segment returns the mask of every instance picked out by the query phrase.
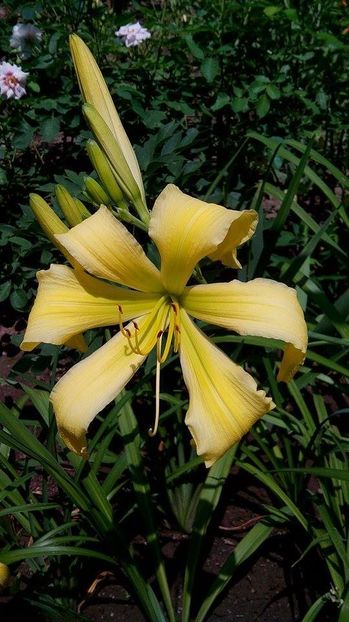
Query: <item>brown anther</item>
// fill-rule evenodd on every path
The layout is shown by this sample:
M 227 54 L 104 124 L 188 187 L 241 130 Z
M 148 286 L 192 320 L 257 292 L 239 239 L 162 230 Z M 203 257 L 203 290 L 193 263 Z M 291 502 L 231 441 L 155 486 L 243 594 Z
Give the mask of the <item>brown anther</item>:
M 164 331 L 160 330 L 157 335 L 157 339 L 161 339 L 159 338 L 162 337 L 163 333 L 163 332 Z
M 179 326 L 177 325 L 175 325 L 175 329 L 177 333 L 180 333 L 181 331 Z
M 129 329 L 128 328 L 124 328 L 124 331 L 130 339 L 131 336 L 131 333 Z
M 122 314 L 123 312 L 122 306 L 119 304 L 117 306 L 120 313 Z
M 174 303 L 170 303 L 170 305 L 172 308 L 175 314 L 177 315 L 177 308 L 175 304 Z
M 138 326 L 137 322 L 133 321 L 132 322 L 136 330 L 139 330 L 139 326 Z

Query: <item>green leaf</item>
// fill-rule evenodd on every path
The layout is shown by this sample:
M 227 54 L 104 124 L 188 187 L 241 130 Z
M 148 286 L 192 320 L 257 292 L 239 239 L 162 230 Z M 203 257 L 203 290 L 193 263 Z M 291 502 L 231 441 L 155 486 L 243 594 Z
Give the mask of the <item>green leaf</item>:
M 243 538 L 236 546 L 233 552 L 221 568 L 217 577 L 211 586 L 195 619 L 195 622 L 204 622 L 208 612 L 217 598 L 227 585 L 236 571 L 265 541 L 269 536 L 273 527 L 261 522 L 255 525 Z
M 259 118 L 263 118 L 268 112 L 270 108 L 270 100 L 266 94 L 264 93 L 258 100 L 256 106 L 256 111 Z
M 20 127 L 18 134 L 15 135 L 13 143 L 15 147 L 21 150 L 25 149 L 32 143 L 34 135 L 34 129 L 27 122 L 23 122 Z
M 60 120 L 55 117 L 51 117 L 51 118 L 44 120 L 40 127 L 40 132 L 43 140 L 48 143 L 52 142 L 59 132 L 60 130 Z
M 229 473 L 237 448 L 237 443 L 221 458 L 211 467 L 201 490 L 195 518 L 193 525 L 192 534 L 185 573 L 183 593 L 183 603 L 182 622 L 189 622 L 193 593 L 194 583 L 197 576 L 197 568 L 201 552 L 208 526 L 213 517 L 213 513 L 216 508 L 221 496 L 223 486 Z
M 301 622 L 316 622 L 319 614 L 326 604 L 331 601 L 332 596 L 330 592 L 327 592 L 316 600 L 309 609 L 304 617 L 303 617 Z
M 263 11 L 266 16 L 270 18 L 271 18 L 279 12 L 281 11 L 281 7 L 279 7 L 274 5 L 270 5 L 266 7 L 265 7 Z
M 194 57 L 195 58 L 199 60 L 204 60 L 205 56 L 204 52 L 203 51 L 194 41 L 192 36 L 187 34 L 184 38 L 184 39 L 191 53 Z
M 304 174 L 308 177 L 310 181 L 320 189 L 336 209 L 338 208 L 341 217 L 347 226 L 349 226 L 349 217 L 344 207 L 330 188 L 309 166 L 305 166 L 304 170 Z M 246 135 L 256 140 L 257 140 L 268 147 L 270 150 L 275 151 L 276 147 L 279 146 L 278 154 L 283 158 L 298 166 L 301 160 L 301 159 L 287 149 L 280 145 L 280 143 L 274 139 L 268 138 L 254 131 L 248 131 Z M 307 147 L 303 145 L 303 154 Z M 314 152 L 312 149 L 310 153 L 311 158 Z
M 272 99 L 279 99 L 281 96 L 281 92 L 279 88 L 272 84 L 269 84 L 266 88 L 266 92 L 268 96 Z
M 43 420 L 48 427 L 49 423 L 49 392 L 41 389 L 35 389 L 26 385 L 22 384 L 21 385 L 25 393 L 28 395 L 34 406 L 40 414 Z
M 230 97 L 228 94 L 224 93 L 218 93 L 217 97 L 214 103 L 211 107 L 211 111 L 215 112 L 219 110 L 225 106 L 230 102 Z
M 0 302 L 2 302 L 6 300 L 10 294 L 12 286 L 11 281 L 6 281 L 0 285 Z
M 234 98 L 231 103 L 232 110 L 236 113 L 243 112 L 247 112 L 249 107 L 248 102 L 248 98 Z
M 136 497 L 141 520 L 153 561 L 156 575 L 168 614 L 170 622 L 175 622 L 175 615 L 173 607 L 164 564 L 158 537 L 158 530 L 153 511 L 153 505 L 150 486 L 145 470 L 141 453 L 141 441 L 139 433 L 137 421 L 129 401 L 119 411 L 118 421 L 121 434 L 124 442 L 127 461 L 132 483 Z
M 8 183 L 8 180 L 6 170 L 4 168 L 0 167 L 0 185 L 4 185 Z
M 40 85 L 36 82 L 32 80 L 28 82 L 28 88 L 35 93 L 40 93 Z
M 25 291 L 24 290 L 16 289 L 11 293 L 10 297 L 10 301 L 11 305 L 14 309 L 18 311 L 22 311 L 26 306 L 28 302 L 28 297 Z
M 200 69 L 203 76 L 204 76 L 208 83 L 214 82 L 213 81 L 217 75 L 219 70 L 219 64 L 217 59 L 212 57 L 210 57 L 205 59 L 201 65 Z

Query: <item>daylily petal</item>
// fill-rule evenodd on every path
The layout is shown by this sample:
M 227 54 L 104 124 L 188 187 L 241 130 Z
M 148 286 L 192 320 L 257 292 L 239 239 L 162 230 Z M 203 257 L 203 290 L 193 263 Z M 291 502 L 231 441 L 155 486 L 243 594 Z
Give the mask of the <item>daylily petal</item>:
M 151 215 L 149 230 L 149 234 L 156 244 L 161 256 L 161 277 L 164 287 L 172 294 L 177 295 L 181 293 L 195 266 L 203 257 L 218 254 L 220 260 L 222 254 L 225 259 L 228 254 L 228 241 L 231 254 L 234 249 L 231 245 L 240 243 L 250 235 L 252 224 L 256 222 L 257 216 L 255 212 L 240 212 L 227 209 L 218 205 L 206 203 L 183 193 L 175 185 L 168 185 L 161 193 L 155 202 Z M 228 265 L 236 265 L 232 262 Z
M 210 258 L 213 260 L 218 260 L 228 267 L 237 268 L 241 268 L 241 264 L 237 258 L 237 248 L 250 239 L 255 232 L 258 222 L 258 214 L 253 210 L 247 210 L 242 212 L 234 211 L 233 214 L 238 215 L 232 223 L 228 232 L 224 240 L 218 247 L 214 253 L 210 254 Z
M 138 186 L 143 201 L 145 196 L 143 184 L 138 162 L 135 153 L 127 136 L 115 107 L 109 91 L 102 74 L 91 52 L 81 38 L 74 34 L 70 36 L 70 48 L 82 96 L 85 102 L 93 105 L 112 132 L 117 141 L 125 159 Z
M 118 308 L 119 304 L 122 312 L 122 321 L 127 321 L 133 318 L 150 312 L 160 297 L 156 294 L 148 294 L 111 285 L 99 280 L 80 271 L 77 272 L 64 265 L 51 265 L 49 270 L 37 272 L 39 286 L 35 302 L 29 317 L 28 324 L 21 346 L 21 350 L 30 351 L 40 342 L 59 344 L 76 345 L 68 342 L 76 335 L 91 328 L 114 325 L 119 323 L 120 315 Z
M 302 363 L 304 359 L 307 346 L 307 329 L 302 308 L 298 301 L 296 291 L 282 283 L 262 278 L 258 278 L 247 283 L 236 280 L 227 283 L 220 283 L 188 287 L 180 298 L 180 302 L 189 314 L 198 319 L 221 326 L 234 331 L 241 335 L 252 335 L 278 339 L 287 343 L 278 376 L 278 380 L 289 381 Z
M 59 432 L 64 442 L 70 450 L 82 456 L 87 456 L 87 448 L 86 433 L 89 425 L 96 415 L 117 396 L 141 365 L 145 357 L 134 353 L 131 349 L 127 339 L 120 332 L 92 354 L 77 364 L 62 377 L 53 389 L 50 396 L 56 417 Z M 132 334 L 134 327 L 130 324 L 126 327 Z M 141 329 L 143 322 L 143 318 L 137 321 Z
M 146 256 L 141 246 L 127 230 L 111 213 L 106 207 L 102 206 L 96 213 L 64 234 L 56 236 L 59 241 L 78 261 L 88 271 L 96 276 L 116 282 L 144 292 L 150 291 L 155 292 L 162 290 L 159 271 Z
M 257 385 L 253 378 L 239 366 L 234 363 L 221 351 L 211 343 L 208 339 L 192 322 L 186 313 L 182 308 L 181 313 L 181 327 L 180 358 L 184 377 L 189 393 L 189 407 L 185 420 L 194 439 L 198 455 L 202 455 L 207 466 L 210 466 L 247 432 L 258 419 L 274 407 L 271 398 L 268 398 L 263 390 L 257 390 Z

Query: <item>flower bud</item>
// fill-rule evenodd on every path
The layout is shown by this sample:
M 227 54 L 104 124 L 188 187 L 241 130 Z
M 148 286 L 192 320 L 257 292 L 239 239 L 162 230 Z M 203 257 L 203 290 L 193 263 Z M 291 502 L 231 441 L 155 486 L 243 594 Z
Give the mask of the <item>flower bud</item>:
M 65 233 L 69 230 L 68 228 L 43 198 L 32 192 L 29 196 L 30 201 L 29 202 L 31 208 L 43 231 L 54 245 L 60 250 L 73 266 L 76 264 L 76 261 L 62 245 L 58 241 L 55 236 L 56 234 Z
M 126 206 L 122 192 L 117 182 L 107 159 L 95 141 L 89 140 L 86 147 L 88 155 L 93 166 L 111 199 L 118 205 L 122 204 L 122 207 L 126 208 Z
M 110 198 L 100 184 L 96 180 L 91 177 L 84 177 L 84 181 L 86 190 L 88 194 L 95 204 L 96 203 L 98 206 L 102 204 L 109 206 L 111 202 Z
M 6 587 L 9 581 L 10 576 L 10 572 L 9 567 L 1 562 L 0 563 L 0 590 Z
M 125 131 L 115 107 L 109 91 L 102 74 L 91 52 L 81 38 L 76 35 L 70 35 L 70 48 L 82 96 L 85 102 L 92 105 L 106 124 L 110 132 L 118 144 L 118 151 L 122 153 L 124 162 L 125 160 L 134 182 L 136 184 L 143 203 L 145 206 L 145 197 L 143 183 L 137 159 L 131 144 Z
M 63 213 L 70 226 L 74 226 L 78 224 L 91 215 L 89 211 L 85 207 L 82 202 L 77 203 L 75 199 L 71 195 L 67 189 L 62 185 L 56 185 L 55 192 L 56 196 L 59 206 Z

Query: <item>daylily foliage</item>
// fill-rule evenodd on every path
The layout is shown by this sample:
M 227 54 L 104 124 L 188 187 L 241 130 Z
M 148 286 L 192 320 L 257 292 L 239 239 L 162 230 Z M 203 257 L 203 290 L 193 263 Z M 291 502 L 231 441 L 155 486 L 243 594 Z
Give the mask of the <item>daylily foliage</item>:
M 134 203 L 141 201 L 145 211 L 137 210 L 144 223 L 149 225 L 149 235 L 159 251 L 161 261 L 160 270 L 150 261 L 137 241 L 107 207 L 102 205 L 96 213 L 69 229 L 50 219 L 45 220 L 46 229 L 73 266 L 53 265 L 47 270 L 38 272 L 39 287 L 21 349 L 32 350 L 39 342 L 74 345 L 83 349 L 84 345 L 81 335 L 85 330 L 102 326 L 116 326 L 120 328 L 105 345 L 73 367 L 54 387 L 51 397 L 60 433 L 67 446 L 80 455 L 87 455 L 86 431 L 93 418 L 118 395 L 152 350 L 156 349 L 157 367 L 156 418 L 159 414 L 159 391 L 160 367 L 171 351 L 178 352 L 189 397 L 189 406 L 185 420 L 193 437 L 197 452 L 209 466 L 246 433 L 256 421 L 275 405 L 257 385 L 252 377 L 215 346 L 195 324 L 192 318 L 206 321 L 244 335 L 255 335 L 284 341 L 285 348 L 278 379 L 288 381 L 304 359 L 307 342 L 306 323 L 294 289 L 275 281 L 261 278 L 246 283 L 235 280 L 225 283 L 192 285 L 188 283 L 197 263 L 206 256 L 231 268 L 240 268 L 236 254 L 237 248 L 253 236 L 257 223 L 257 214 L 253 210 L 235 211 L 190 197 L 169 184 L 156 200 L 149 217 L 145 203 L 143 185 L 134 153 L 119 119 L 101 74 L 91 54 L 78 37 L 74 36 L 72 42 L 73 55 L 82 93 L 97 120 L 97 140 L 127 198 Z M 123 153 L 119 170 L 112 150 L 116 141 L 118 154 Z M 103 140 L 99 132 L 103 124 L 108 126 L 110 136 Z M 44 204 L 35 196 L 34 204 L 42 208 Z M 124 173 L 128 183 L 121 183 Z

